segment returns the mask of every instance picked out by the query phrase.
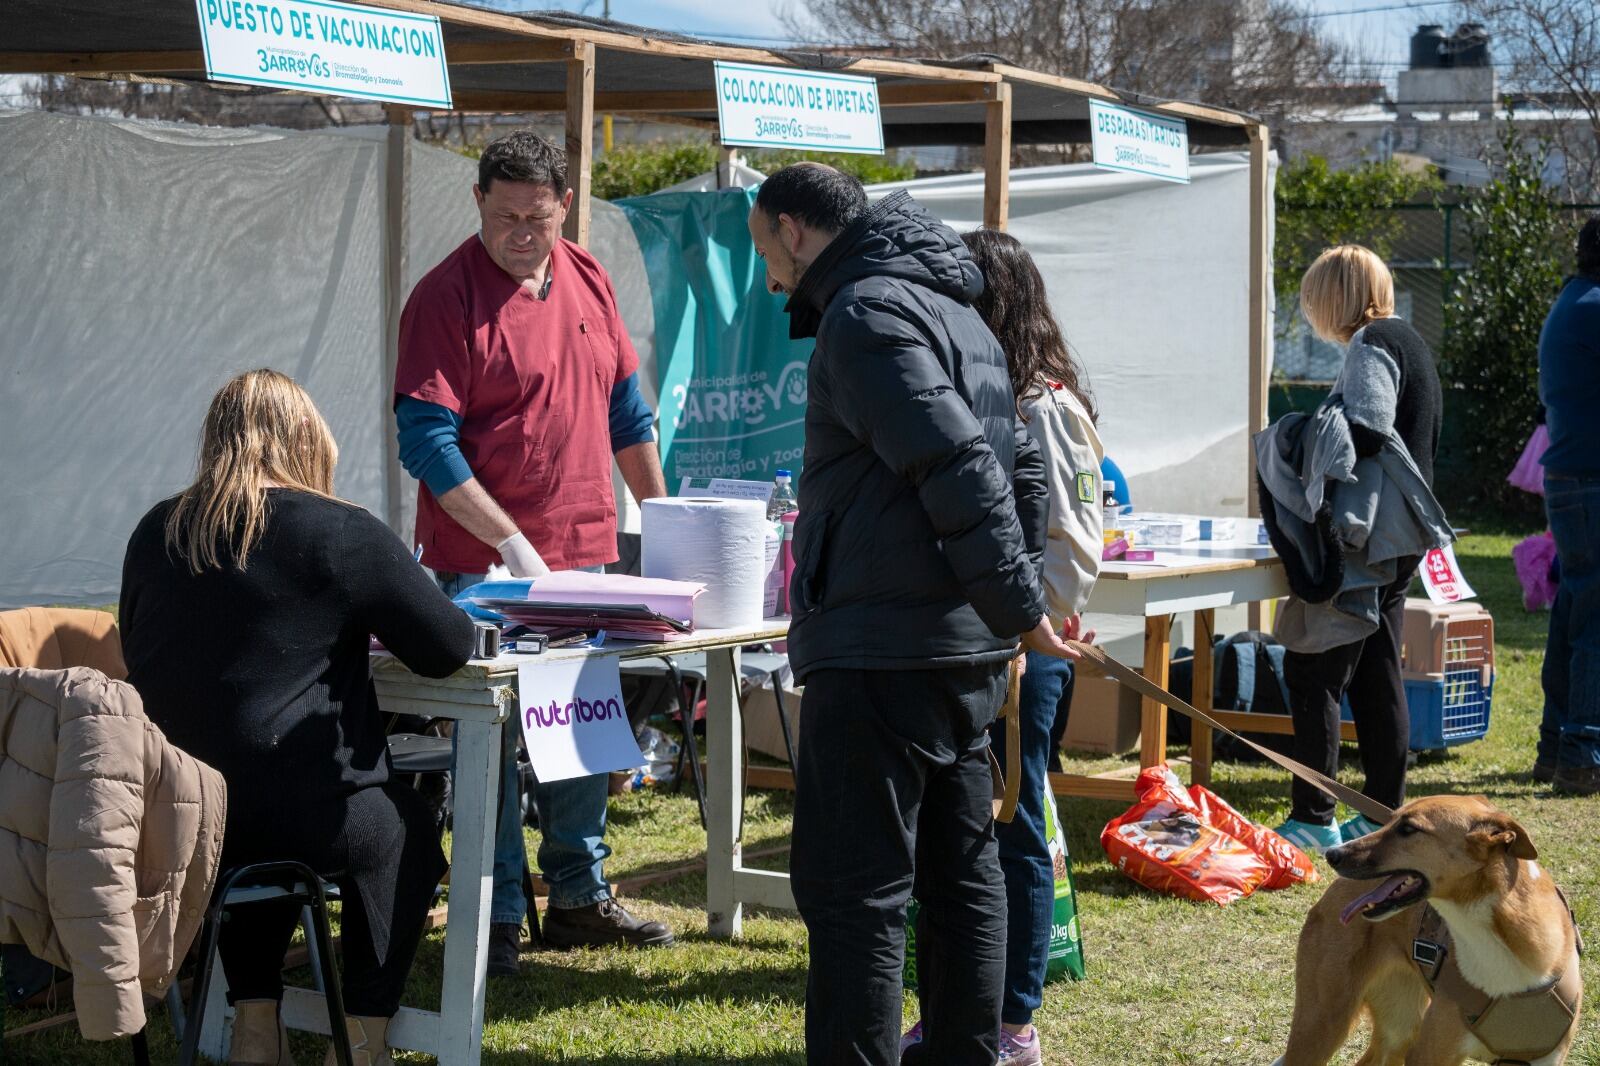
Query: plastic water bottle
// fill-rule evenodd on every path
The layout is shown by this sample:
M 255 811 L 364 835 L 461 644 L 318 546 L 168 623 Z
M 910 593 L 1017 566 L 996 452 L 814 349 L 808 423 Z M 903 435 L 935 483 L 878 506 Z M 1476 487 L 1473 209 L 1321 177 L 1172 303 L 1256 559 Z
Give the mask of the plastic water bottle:
M 792 487 L 792 479 L 790 471 L 781 469 L 776 471 L 776 486 L 769 504 L 767 515 L 769 522 L 781 519 L 783 515 L 798 509 L 797 497 Z

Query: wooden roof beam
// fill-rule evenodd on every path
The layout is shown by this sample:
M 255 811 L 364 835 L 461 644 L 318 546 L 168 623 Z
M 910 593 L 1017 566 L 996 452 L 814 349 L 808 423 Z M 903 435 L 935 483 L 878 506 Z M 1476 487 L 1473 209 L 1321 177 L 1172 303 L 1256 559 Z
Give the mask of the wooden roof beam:
M 84 53 L 0 53 L 0 73 L 79 74 L 120 72 L 153 73 L 200 71 L 206 70 L 204 52 L 197 50 Z M 446 59 L 449 66 L 508 64 L 528 62 L 561 62 L 573 58 L 579 45 L 578 41 L 562 39 L 528 39 L 511 41 L 446 43 Z
M 620 114 L 635 113 L 714 112 L 718 109 L 714 90 L 646 92 L 598 92 L 594 94 L 594 107 L 600 112 Z M 996 97 L 999 82 L 954 85 L 920 84 L 895 84 L 879 86 L 880 101 L 884 107 L 921 106 L 992 102 Z M 567 98 L 564 92 L 525 93 L 521 92 L 457 90 L 452 93 L 455 110 L 512 112 L 517 111 L 559 112 L 567 107 Z
M 158 73 L 204 71 L 206 67 L 203 51 L 195 50 L 173 51 L 70 53 L 12 52 L 0 53 L 0 74 L 47 74 Z

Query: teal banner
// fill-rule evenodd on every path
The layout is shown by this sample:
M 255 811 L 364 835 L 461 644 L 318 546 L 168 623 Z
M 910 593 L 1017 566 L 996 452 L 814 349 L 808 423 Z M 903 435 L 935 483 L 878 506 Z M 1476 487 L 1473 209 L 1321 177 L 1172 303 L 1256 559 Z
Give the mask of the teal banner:
M 771 480 L 780 467 L 798 473 L 803 449 L 808 364 L 813 341 L 790 342 L 783 298 L 765 291 L 765 263 L 756 254 L 745 222 L 757 191 L 753 188 L 667 194 L 617 200 L 638 238 L 650 282 L 656 333 L 656 380 L 659 392 L 661 458 L 670 490 L 686 476 Z

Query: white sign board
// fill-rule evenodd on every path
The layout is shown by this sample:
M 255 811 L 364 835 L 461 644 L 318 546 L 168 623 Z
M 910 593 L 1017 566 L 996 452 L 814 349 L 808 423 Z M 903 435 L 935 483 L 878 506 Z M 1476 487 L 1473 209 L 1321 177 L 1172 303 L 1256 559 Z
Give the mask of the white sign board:
M 330 0 L 196 0 L 208 76 L 212 79 L 448 109 L 451 99 L 439 19 Z
M 518 669 L 519 718 L 533 770 L 542 783 L 635 768 L 648 761 L 637 746 L 622 699 L 618 659 L 609 656 L 542 663 L 522 663 Z
M 1467 582 L 1454 555 L 1453 548 L 1448 545 L 1442 548 L 1432 549 L 1425 555 L 1419 568 L 1430 599 L 1435 604 L 1451 603 L 1474 598 L 1476 593 Z
M 679 497 L 707 496 L 724 499 L 742 499 L 758 501 L 765 505 L 770 501 L 776 485 L 772 482 L 755 481 L 735 479 L 685 477 L 681 480 Z
M 1094 164 L 1105 168 L 1143 174 L 1164 180 L 1189 183 L 1189 156 L 1186 121 L 1090 99 L 1089 103 L 1093 158 Z
M 874 78 L 752 65 L 719 61 L 715 63 L 716 91 L 722 144 L 730 145 L 870 154 L 883 154 L 884 145 L 878 87 Z

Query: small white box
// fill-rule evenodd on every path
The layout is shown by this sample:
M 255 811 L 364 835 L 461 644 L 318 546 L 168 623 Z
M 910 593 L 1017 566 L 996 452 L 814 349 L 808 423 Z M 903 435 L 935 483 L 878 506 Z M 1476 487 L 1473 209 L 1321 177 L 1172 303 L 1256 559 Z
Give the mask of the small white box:
M 1140 532 L 1139 543 L 1143 546 L 1174 546 L 1193 541 L 1227 541 L 1233 538 L 1236 528 L 1236 519 L 1229 517 L 1215 517 L 1153 512 L 1136 512 L 1125 517 L 1124 525 L 1136 528 Z
M 1123 527 L 1136 530 L 1136 543 L 1142 547 L 1176 546 L 1199 537 L 1199 522 L 1196 518 L 1180 515 L 1145 512 L 1134 512 L 1123 519 Z

